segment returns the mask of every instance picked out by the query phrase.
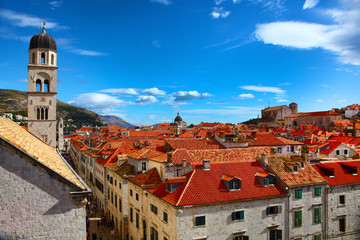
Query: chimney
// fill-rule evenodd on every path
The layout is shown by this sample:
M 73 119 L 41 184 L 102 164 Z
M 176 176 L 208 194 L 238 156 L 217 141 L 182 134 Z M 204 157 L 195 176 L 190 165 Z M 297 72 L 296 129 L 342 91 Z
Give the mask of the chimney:
M 263 154 L 264 164 L 267 169 L 268 163 L 268 155 L 267 154 Z
M 203 170 L 210 170 L 210 160 L 206 159 L 204 159 L 203 162 Z
M 167 164 L 172 164 L 172 152 L 167 152 Z
M 219 136 L 219 138 L 225 138 L 225 131 L 220 131 Z
M 270 154 L 272 155 L 276 155 L 277 151 L 277 148 L 275 147 L 271 147 L 270 150 Z
M 185 159 L 183 159 L 182 162 L 182 167 L 185 168 L 187 164 L 187 160 Z

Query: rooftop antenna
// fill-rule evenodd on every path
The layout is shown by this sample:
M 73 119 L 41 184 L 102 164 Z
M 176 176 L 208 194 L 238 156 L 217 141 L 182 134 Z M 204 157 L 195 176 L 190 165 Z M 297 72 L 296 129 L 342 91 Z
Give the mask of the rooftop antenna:
M 45 25 L 46 25 L 45 21 L 43 21 L 43 25 L 42 30 L 43 33 L 47 33 L 45 31 Z

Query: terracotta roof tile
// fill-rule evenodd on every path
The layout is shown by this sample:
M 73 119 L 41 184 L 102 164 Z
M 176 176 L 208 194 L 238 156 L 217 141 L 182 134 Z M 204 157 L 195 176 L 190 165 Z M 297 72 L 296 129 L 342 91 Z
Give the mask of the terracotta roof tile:
M 162 182 L 162 181 L 156 168 L 153 168 L 143 173 L 130 178 L 128 180 L 132 182 L 141 187 L 146 188 L 155 187 L 161 184 Z
M 169 145 L 170 145 L 172 149 L 176 150 L 177 149 L 197 150 L 210 149 L 224 149 L 224 147 L 219 143 L 215 140 L 212 139 L 192 138 L 183 139 L 179 138 L 168 138 L 164 141 Z
M 66 164 L 64 159 L 60 156 L 56 149 L 49 146 L 37 138 L 20 126 L 11 120 L 6 118 L 0 117 L 0 137 L 4 139 L 23 151 L 38 161 L 57 173 L 76 185 L 77 186 L 82 189 L 87 189 L 81 182 L 70 167 Z

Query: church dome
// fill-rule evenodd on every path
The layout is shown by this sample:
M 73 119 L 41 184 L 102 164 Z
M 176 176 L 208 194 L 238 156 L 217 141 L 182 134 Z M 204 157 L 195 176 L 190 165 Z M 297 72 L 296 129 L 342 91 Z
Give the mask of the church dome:
M 46 34 L 45 28 L 43 28 L 42 32 L 33 36 L 30 41 L 30 45 L 29 49 L 42 48 L 55 50 L 56 51 L 57 49 L 56 42 L 53 37 L 49 36 L 51 35 Z
M 179 112 L 178 113 L 175 119 L 174 118 L 174 122 L 180 122 L 184 120 L 180 117 Z

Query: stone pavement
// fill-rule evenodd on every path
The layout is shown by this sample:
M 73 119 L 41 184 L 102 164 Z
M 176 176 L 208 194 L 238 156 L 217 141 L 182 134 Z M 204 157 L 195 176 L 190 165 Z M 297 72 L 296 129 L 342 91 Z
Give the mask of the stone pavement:
M 99 240 L 99 233 L 101 232 L 103 240 L 119 240 L 120 238 L 118 234 L 119 233 L 115 233 L 113 238 L 111 235 L 111 231 L 114 229 L 104 224 L 99 224 L 99 228 L 98 229 L 97 222 L 97 221 L 101 222 L 101 214 L 100 210 L 97 210 L 95 216 L 89 216 L 90 224 L 88 231 L 90 232 L 90 238 L 87 239 L 92 240 L 93 240 L 92 235 L 94 233 L 96 233 L 97 237 L 96 239 Z M 92 209 L 92 203 L 90 206 L 90 209 Z

